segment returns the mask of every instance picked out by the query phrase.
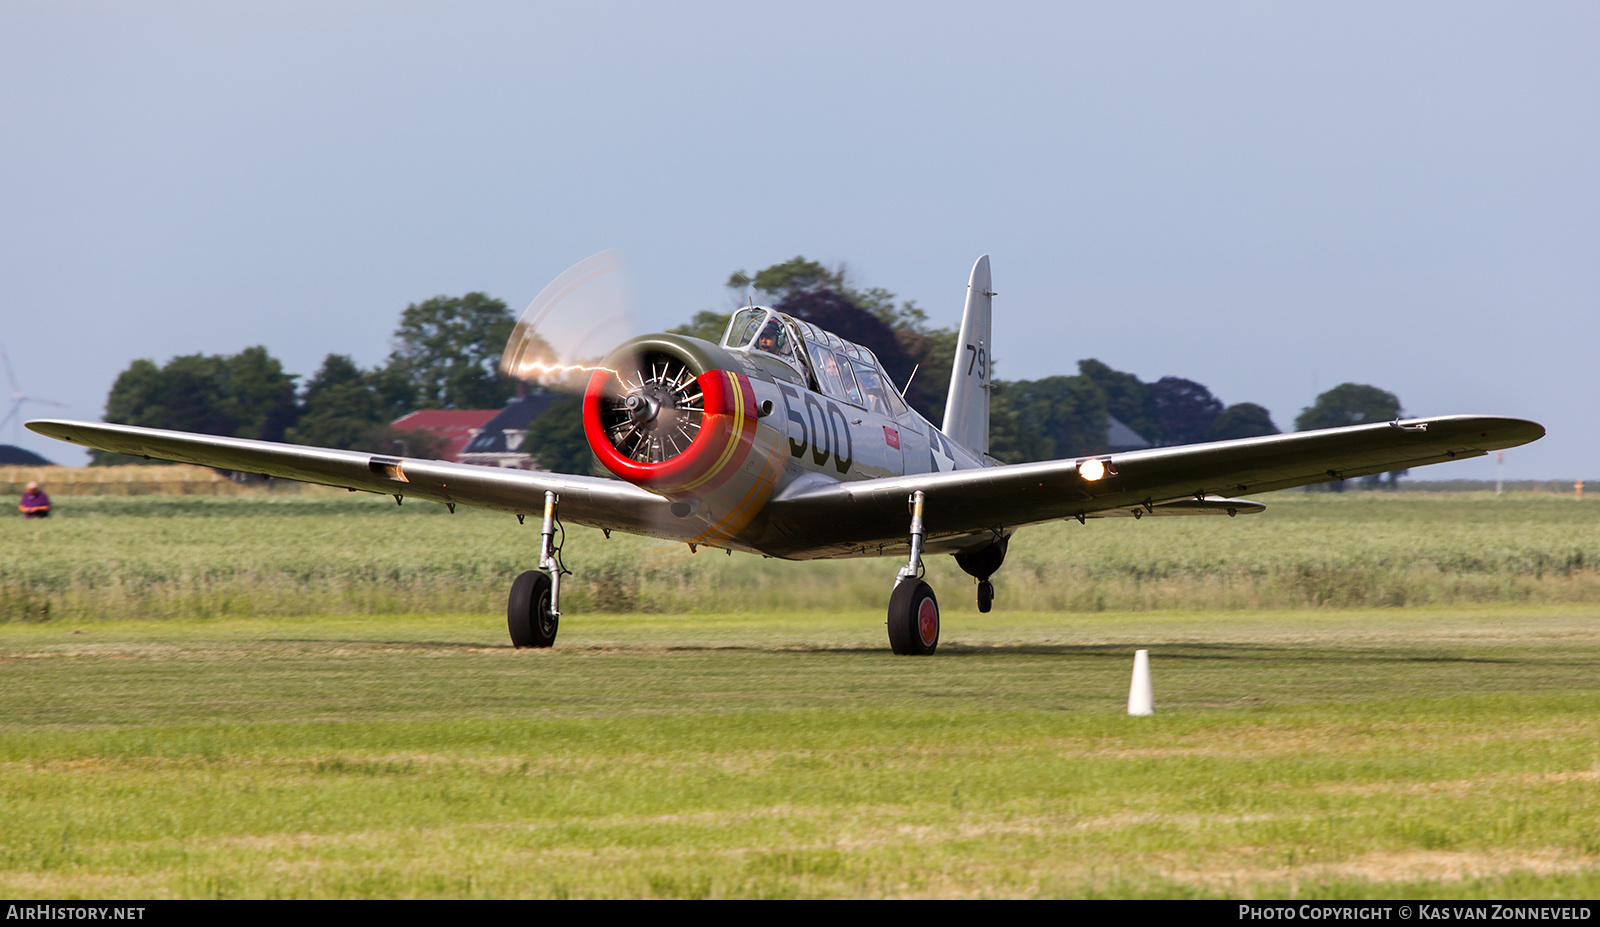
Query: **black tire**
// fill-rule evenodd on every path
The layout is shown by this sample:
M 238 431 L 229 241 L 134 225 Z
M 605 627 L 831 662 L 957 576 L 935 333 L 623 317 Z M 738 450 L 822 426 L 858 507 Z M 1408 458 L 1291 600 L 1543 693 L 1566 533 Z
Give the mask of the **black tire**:
M 904 655 L 932 655 L 936 650 L 940 632 L 940 623 L 937 599 L 927 582 L 906 580 L 897 585 L 891 596 L 888 612 L 888 630 L 892 652 Z
M 508 602 L 508 629 L 514 648 L 551 648 L 557 634 L 559 619 L 551 611 L 551 597 L 552 583 L 548 574 L 540 571 L 527 571 L 517 577 L 512 586 Z
M 977 589 L 977 605 L 980 613 L 987 613 L 991 612 L 994 596 L 994 586 L 987 580 L 980 580 Z

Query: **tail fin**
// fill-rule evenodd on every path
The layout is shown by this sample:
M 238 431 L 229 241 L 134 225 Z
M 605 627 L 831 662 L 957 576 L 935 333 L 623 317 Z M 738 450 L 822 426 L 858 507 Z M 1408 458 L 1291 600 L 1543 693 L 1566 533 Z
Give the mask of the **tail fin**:
M 991 360 L 990 347 L 992 290 L 988 255 L 983 255 L 976 262 L 971 273 L 945 410 L 942 432 L 949 438 L 985 455 L 989 449 L 989 411 Z

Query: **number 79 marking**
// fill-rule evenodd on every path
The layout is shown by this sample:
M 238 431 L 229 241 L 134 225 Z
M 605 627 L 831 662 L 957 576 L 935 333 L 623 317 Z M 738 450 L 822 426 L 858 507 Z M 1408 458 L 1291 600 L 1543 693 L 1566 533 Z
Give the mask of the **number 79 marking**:
M 982 347 L 968 344 L 964 346 L 971 354 L 967 374 L 972 375 L 975 367 L 980 381 L 986 380 L 986 354 Z

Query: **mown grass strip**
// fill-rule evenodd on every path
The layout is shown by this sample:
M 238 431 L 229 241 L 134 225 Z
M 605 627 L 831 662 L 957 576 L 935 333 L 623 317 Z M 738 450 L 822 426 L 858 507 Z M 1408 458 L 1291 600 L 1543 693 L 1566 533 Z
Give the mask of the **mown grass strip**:
M 0 885 L 16 896 L 549 897 L 899 897 L 1002 896 L 1587 897 L 1600 885 L 1600 623 L 1592 609 L 1008 616 L 966 626 L 948 652 L 926 660 L 895 658 L 865 644 L 873 613 L 747 614 L 722 621 L 621 615 L 575 620 L 555 652 L 513 652 L 472 617 L 12 626 L 0 632 Z M 1134 720 L 1122 713 L 1134 641 L 1153 649 L 1158 715 Z

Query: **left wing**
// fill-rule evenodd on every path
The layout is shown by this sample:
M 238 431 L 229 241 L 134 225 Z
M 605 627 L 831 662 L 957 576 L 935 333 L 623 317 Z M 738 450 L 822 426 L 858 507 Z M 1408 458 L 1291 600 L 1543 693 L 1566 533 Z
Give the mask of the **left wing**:
M 522 515 L 542 514 L 544 493 L 550 489 L 560 494 L 561 518 L 575 523 L 659 537 L 675 537 L 659 527 L 671 522 L 666 499 L 625 482 L 592 477 L 489 467 L 283 444 L 264 441 L 111 424 L 37 419 L 26 424 L 31 431 L 83 446 L 135 456 L 167 460 L 449 504 L 460 504 Z
M 831 524 L 836 537 L 866 546 L 881 541 L 904 543 L 907 496 L 918 489 L 926 495 L 925 521 L 929 537 L 952 537 L 1071 518 L 1162 511 L 1163 505 L 1190 500 L 1171 514 L 1226 510 L 1229 500 L 1216 497 L 1258 493 L 1483 455 L 1489 451 L 1528 443 L 1545 435 L 1543 427 L 1531 421 L 1490 416 L 1449 416 L 1356 426 L 1097 456 L 1107 469 L 1103 478 L 1091 481 L 1079 475 L 1080 458 L 848 482 L 804 482 L 770 501 L 770 515 L 800 534 Z M 1256 503 L 1235 503 L 1237 512 Z

